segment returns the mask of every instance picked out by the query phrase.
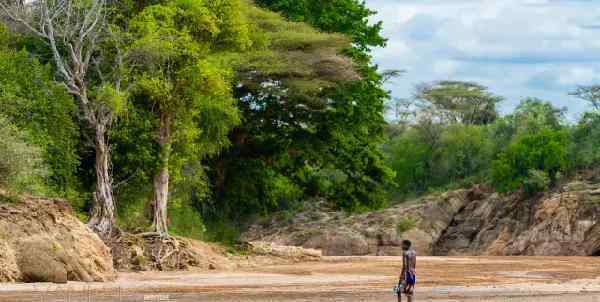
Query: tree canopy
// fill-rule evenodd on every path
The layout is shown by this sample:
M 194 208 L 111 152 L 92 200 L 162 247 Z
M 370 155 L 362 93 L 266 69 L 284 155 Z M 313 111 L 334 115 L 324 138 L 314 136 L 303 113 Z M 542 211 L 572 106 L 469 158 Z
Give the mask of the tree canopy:
M 423 84 L 418 86 L 415 95 L 415 99 L 422 102 L 421 106 L 425 107 L 430 113 L 445 122 L 454 123 L 460 123 L 472 125 L 485 124 L 493 122 L 498 116 L 496 105 L 504 99 L 487 92 L 487 88 L 479 84 L 470 82 L 448 81 L 441 81 L 430 84 Z

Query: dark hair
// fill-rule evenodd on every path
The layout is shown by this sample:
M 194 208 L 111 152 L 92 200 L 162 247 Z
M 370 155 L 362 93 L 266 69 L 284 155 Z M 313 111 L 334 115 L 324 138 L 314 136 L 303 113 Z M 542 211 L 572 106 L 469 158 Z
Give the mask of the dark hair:
M 412 246 L 412 242 L 409 240 L 404 240 L 403 239 L 402 244 L 408 247 L 411 247 Z

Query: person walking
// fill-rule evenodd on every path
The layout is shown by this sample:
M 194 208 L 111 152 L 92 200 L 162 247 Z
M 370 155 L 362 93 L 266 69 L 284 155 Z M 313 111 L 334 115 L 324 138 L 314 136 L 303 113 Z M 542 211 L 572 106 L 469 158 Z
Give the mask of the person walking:
M 404 240 L 402 243 L 403 256 L 403 260 L 402 269 L 399 278 L 399 285 L 397 294 L 398 296 L 398 302 L 402 302 L 402 293 L 407 297 L 408 302 L 412 302 L 414 295 L 416 280 L 416 252 L 412 248 L 412 243 L 408 240 Z

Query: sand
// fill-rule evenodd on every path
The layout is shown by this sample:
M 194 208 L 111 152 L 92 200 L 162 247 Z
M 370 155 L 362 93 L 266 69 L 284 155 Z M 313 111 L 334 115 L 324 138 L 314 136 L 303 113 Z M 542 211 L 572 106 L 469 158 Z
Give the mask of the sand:
M 0 284 L 0 301 L 7 302 L 38 301 L 48 302 L 59 301 L 70 302 L 87 301 L 167 301 L 188 302 L 251 301 L 255 302 L 278 301 L 309 301 L 313 302 L 332 301 L 396 301 L 391 290 L 396 281 L 401 259 L 397 257 L 324 257 L 322 261 L 280 265 L 264 265 L 224 271 L 147 272 L 135 273 L 120 273 L 117 281 L 105 283 L 90 283 L 72 282 L 62 285 L 41 283 L 35 284 Z M 417 265 L 417 288 L 416 301 L 568 301 L 573 302 L 600 301 L 600 257 L 419 257 Z

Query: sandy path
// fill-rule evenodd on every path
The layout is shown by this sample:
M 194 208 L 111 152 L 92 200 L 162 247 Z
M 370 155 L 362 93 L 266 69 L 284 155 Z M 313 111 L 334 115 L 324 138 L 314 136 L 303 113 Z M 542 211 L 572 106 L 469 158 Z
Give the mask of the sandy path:
M 89 301 L 165 301 L 190 302 L 251 301 L 255 302 L 278 301 L 309 301 L 313 302 L 332 301 L 395 301 L 390 289 L 395 283 L 400 259 L 395 257 L 326 257 L 323 261 L 297 264 L 256 267 L 233 272 L 166 272 L 122 273 L 116 282 L 88 284 L 73 282 L 66 285 L 28 284 L 0 285 L 0 302 L 40 301 L 45 302 L 62 301 L 66 302 Z M 570 301 L 575 302 L 600 301 L 600 257 L 419 257 L 417 271 L 418 281 L 417 296 L 419 301 Z

